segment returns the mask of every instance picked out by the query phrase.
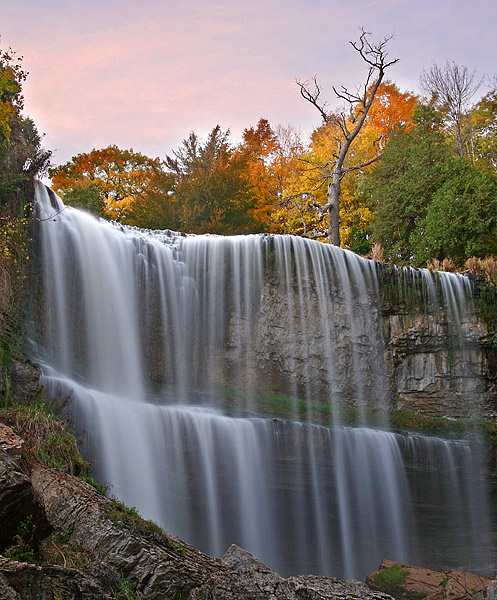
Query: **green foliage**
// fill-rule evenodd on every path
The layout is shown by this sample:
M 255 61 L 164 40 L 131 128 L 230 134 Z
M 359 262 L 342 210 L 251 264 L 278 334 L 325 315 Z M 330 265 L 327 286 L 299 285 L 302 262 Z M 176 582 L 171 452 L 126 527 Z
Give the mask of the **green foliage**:
M 9 559 L 22 562 L 35 563 L 40 562 L 40 556 L 39 551 L 36 547 L 34 533 L 35 535 L 35 526 L 32 520 L 32 514 L 27 519 L 19 524 L 17 533 L 14 539 L 14 543 L 2 553 L 4 556 Z
M 165 165 L 167 170 L 174 178 L 174 201 L 178 212 L 180 229 L 185 232 L 200 233 L 236 234 L 257 232 L 261 227 L 251 216 L 252 198 L 251 189 L 246 176 L 244 155 L 236 153 L 229 142 L 229 131 L 223 133 L 218 125 L 210 133 L 206 142 L 202 143 L 196 134 L 192 132 L 172 157 L 166 157 Z
M 440 129 L 440 121 L 435 112 L 428 107 L 420 106 L 413 118 L 414 126 L 408 129 L 400 127 L 394 131 L 386 149 L 380 158 L 376 167 L 365 176 L 361 184 L 361 192 L 365 201 L 370 204 L 374 212 L 373 231 L 373 241 L 381 244 L 385 253 L 385 259 L 390 262 L 418 264 L 419 260 L 413 255 L 413 247 L 420 233 L 418 226 L 420 222 L 426 215 L 429 204 L 435 193 L 444 184 L 452 158 L 450 150 Z
M 97 481 L 91 476 L 85 475 L 79 477 L 84 481 L 90 485 L 95 488 L 96 491 L 100 494 L 104 496 L 107 496 L 107 491 L 106 487 L 101 484 Z
M 140 600 L 140 596 L 136 592 L 130 582 L 125 578 L 121 577 L 119 581 L 119 587 L 113 592 L 112 598 L 115 598 L 117 600 Z
M 100 217 L 105 217 L 104 207 L 100 191 L 94 182 L 91 182 L 86 185 L 82 184 L 77 184 L 64 195 L 64 203 L 69 206 L 71 206 L 85 210 Z
M 497 251 L 497 181 L 494 177 L 471 166 L 463 159 L 455 159 L 444 183 L 434 194 L 428 207 L 426 216 L 420 226 L 424 232 L 417 237 L 414 251 L 419 261 L 424 262 L 433 257 L 440 260 L 451 257 L 460 268 L 468 257 L 482 257 Z
M 409 574 L 409 570 L 399 565 L 394 565 L 391 567 L 382 569 L 376 573 L 376 580 L 378 589 L 396 598 L 402 598 L 402 590 L 401 586 L 404 584 Z
M 27 77 L 27 73 L 21 67 L 22 57 L 17 56 L 13 50 L 9 49 L 5 51 L 0 50 L 0 210 L 2 215 L 6 215 L 21 217 L 23 206 L 22 198 L 26 196 L 28 187 L 34 177 L 43 172 L 47 168 L 51 153 L 41 149 L 41 138 L 32 120 L 22 115 L 23 103 L 22 86 Z
M 441 129 L 437 113 L 431 108 L 421 106 L 414 117 L 415 126 L 410 129 L 399 128 L 392 137 L 376 168 L 365 177 L 362 183 L 362 194 L 370 201 L 375 212 L 373 226 L 373 241 L 381 244 L 389 261 L 420 266 L 432 259 L 452 259 L 460 268 L 470 256 L 482 257 L 497 250 L 497 182 L 495 177 L 470 165 L 466 159 L 454 157 Z
M 161 170 L 156 170 L 149 179 L 147 187 L 143 192 L 136 197 L 129 206 L 127 224 L 147 229 L 157 229 L 161 230 L 168 229 L 178 232 L 182 227 L 182 208 L 174 191 L 175 185 L 175 178 L 171 173 L 167 173 Z

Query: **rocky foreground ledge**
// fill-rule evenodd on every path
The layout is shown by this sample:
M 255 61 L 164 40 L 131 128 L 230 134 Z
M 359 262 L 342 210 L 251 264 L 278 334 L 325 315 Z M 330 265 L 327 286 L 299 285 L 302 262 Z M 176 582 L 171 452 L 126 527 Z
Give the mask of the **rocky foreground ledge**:
M 308 600 L 357 599 L 388 600 L 391 596 L 379 590 L 378 579 L 370 579 L 372 590 L 363 583 L 313 575 L 283 578 L 238 546 L 231 546 L 221 560 L 205 555 L 192 546 L 165 533 L 151 523 L 143 521 L 135 512 L 104 496 L 91 485 L 76 477 L 45 466 L 30 457 L 23 440 L 9 427 L 0 424 L 0 569 L 0 600 L 98 600 L 102 599 L 221 600 Z M 412 595 L 408 588 L 395 588 L 402 597 L 418 600 L 422 598 L 469 598 L 479 591 L 481 599 L 496 600 L 496 582 L 481 577 L 478 589 L 457 590 L 444 586 L 431 588 L 430 593 L 418 587 Z M 383 570 L 391 568 L 393 564 L 381 566 Z

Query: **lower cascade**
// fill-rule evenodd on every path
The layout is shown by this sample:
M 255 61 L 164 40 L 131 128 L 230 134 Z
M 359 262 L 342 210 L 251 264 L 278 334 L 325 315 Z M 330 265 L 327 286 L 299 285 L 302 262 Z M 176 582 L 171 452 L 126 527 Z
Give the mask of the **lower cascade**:
M 438 569 L 459 568 L 483 572 L 496 570 L 496 513 L 486 472 L 486 445 L 477 434 L 448 439 L 389 430 L 387 417 L 396 383 L 388 363 L 384 295 L 377 264 L 338 248 L 291 236 L 188 236 L 166 232 L 149 232 L 105 222 L 66 206 L 40 183 L 36 190 L 42 301 L 34 310 L 33 355 L 42 367 L 42 382 L 50 396 L 62 400 L 97 479 L 109 487 L 111 493 L 169 532 L 218 557 L 234 542 L 283 575 L 309 573 L 364 579 L 385 558 Z M 394 291 L 398 294 L 415 294 L 434 329 L 443 317 L 450 361 L 445 396 L 466 397 L 472 411 L 479 399 L 478 377 L 465 346 L 471 321 L 471 285 L 463 275 L 404 269 Z M 432 368 L 430 360 L 416 353 L 410 373 L 424 365 L 423 377 Z

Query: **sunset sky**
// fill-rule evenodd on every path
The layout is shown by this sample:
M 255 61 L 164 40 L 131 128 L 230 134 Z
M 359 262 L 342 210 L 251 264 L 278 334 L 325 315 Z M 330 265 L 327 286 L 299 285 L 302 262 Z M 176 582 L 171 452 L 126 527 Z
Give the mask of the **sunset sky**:
M 496 57 L 497 6 L 495 0 L 341 0 L 212 0 L 144 0 L 132 2 L 128 0 L 3 0 L 0 15 L 0 47 L 17 49 L 24 57 L 24 67 L 30 74 L 25 86 L 25 111 L 45 134 L 44 146 L 54 151 L 54 164 L 62 164 L 78 153 L 115 144 L 155 157 L 170 154 L 193 129 L 203 138 L 217 124 L 232 131 L 232 141 L 238 141 L 244 128 L 254 125 L 263 116 L 273 125 L 292 125 L 306 136 L 320 123 L 318 112 L 301 98 L 295 80 L 316 77 L 328 93 L 332 84 L 354 87 L 363 80 L 366 68 L 347 41 L 357 39 L 363 26 L 376 40 L 395 34 L 388 46 L 390 56 L 401 59 L 387 74 L 402 90 L 419 91 L 419 73 L 435 62 L 442 65 L 446 59 L 476 69 L 480 76 L 497 74 Z M 333 94 L 326 95 L 334 106 Z

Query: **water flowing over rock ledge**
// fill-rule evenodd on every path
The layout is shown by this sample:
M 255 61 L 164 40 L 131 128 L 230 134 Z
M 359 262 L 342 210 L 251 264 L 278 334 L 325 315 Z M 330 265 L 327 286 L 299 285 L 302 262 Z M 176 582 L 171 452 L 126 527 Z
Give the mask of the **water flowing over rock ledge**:
M 219 556 L 235 541 L 285 576 L 304 571 L 326 575 L 365 576 L 387 555 L 412 563 L 419 556 L 431 563 L 433 530 L 443 537 L 443 567 L 460 565 L 469 555 L 477 566 L 492 563 L 496 517 L 485 475 L 485 448 L 478 436 L 448 439 L 395 434 L 388 429 L 388 412 L 399 407 L 452 418 L 494 414 L 495 397 L 482 375 L 485 357 L 479 344 L 486 331 L 474 312 L 470 280 L 460 275 L 381 266 L 343 250 L 307 240 L 283 236 L 184 236 L 145 232 L 100 222 L 86 214 L 63 207 L 58 199 L 39 186 L 37 196 L 40 218 L 37 235 L 40 275 L 39 307 L 34 307 L 33 356 L 41 363 L 46 391 L 65 402 L 98 480 L 109 483 L 117 496 L 209 554 Z M 291 400 L 285 422 L 260 417 L 258 393 L 285 393 Z M 344 427 L 344 409 L 357 411 L 357 428 Z M 324 428 L 312 424 L 312 412 L 322 410 Z M 373 411 L 384 419 L 369 421 Z

